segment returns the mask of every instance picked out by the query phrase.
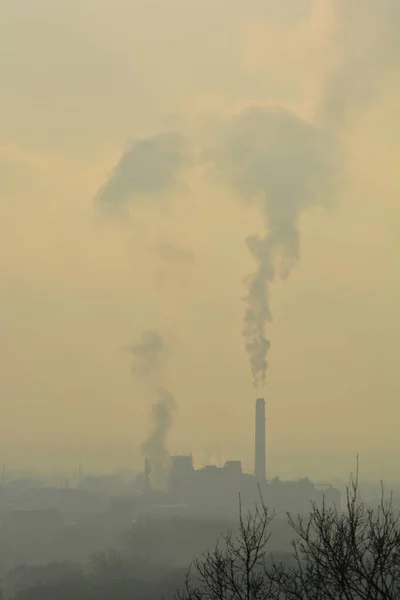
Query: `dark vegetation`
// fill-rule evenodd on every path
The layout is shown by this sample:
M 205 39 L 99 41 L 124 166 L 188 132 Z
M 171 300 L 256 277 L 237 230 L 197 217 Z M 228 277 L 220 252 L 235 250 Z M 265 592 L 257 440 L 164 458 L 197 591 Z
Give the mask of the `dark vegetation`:
M 187 576 L 183 592 L 178 593 L 179 600 L 381 600 L 398 600 L 400 595 L 400 515 L 392 507 L 392 498 L 386 500 L 382 489 L 381 504 L 374 510 L 358 499 L 358 474 L 347 491 L 346 510 L 342 513 L 335 509 L 319 508 L 312 506 L 308 519 L 288 517 L 294 534 L 292 544 L 293 550 L 290 562 L 285 564 L 269 551 L 269 526 L 273 516 L 261 500 L 254 513 L 244 516 L 240 514 L 239 536 L 234 537 L 230 534 L 223 536 L 222 542 L 194 562 Z
M 386 500 L 383 491 L 380 506 L 374 509 L 359 500 L 358 489 L 358 476 L 356 476 L 347 492 L 346 508 L 343 512 L 330 508 L 311 506 L 308 518 L 288 516 L 293 538 L 291 555 L 279 555 L 271 550 L 271 526 L 274 515 L 264 504 L 262 497 L 253 511 L 244 515 L 241 509 L 237 531 L 223 534 L 214 548 L 207 551 L 193 562 L 188 572 L 177 567 L 151 564 L 147 556 L 129 556 L 114 552 L 96 554 L 85 568 L 75 563 L 55 563 L 42 567 L 22 567 L 14 571 L 14 581 L 4 586 L 4 597 L 19 600 L 100 600 L 104 599 L 121 600 L 129 599 L 148 600 L 172 599 L 183 600 L 400 600 L 400 526 L 399 513 L 393 509 L 391 496 Z

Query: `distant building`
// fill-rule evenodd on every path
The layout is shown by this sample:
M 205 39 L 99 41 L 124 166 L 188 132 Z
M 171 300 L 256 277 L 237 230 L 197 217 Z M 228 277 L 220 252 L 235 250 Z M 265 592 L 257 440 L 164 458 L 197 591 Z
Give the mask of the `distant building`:
M 266 461 L 265 400 L 259 397 L 256 402 L 255 421 L 255 467 L 254 474 L 243 473 L 241 461 L 235 460 L 227 461 L 223 467 L 209 465 L 199 469 L 194 469 L 192 455 L 177 455 L 171 457 L 168 484 L 168 492 L 160 504 L 148 503 L 145 512 L 157 512 L 165 515 L 180 512 L 187 515 L 191 512 L 198 514 L 206 512 L 236 514 L 240 495 L 242 507 L 249 509 L 260 499 L 260 492 L 264 503 L 279 515 L 284 515 L 288 512 L 296 514 L 309 514 L 313 504 L 320 506 L 335 507 L 341 511 L 341 492 L 328 485 L 322 486 L 315 485 L 307 478 L 296 481 L 280 481 L 277 477 L 269 482 L 266 477 Z M 151 498 L 145 492 L 144 497 Z
M 336 505 L 340 511 L 340 492 L 329 485 L 320 491 L 308 478 L 297 481 L 281 481 L 277 478 L 269 482 L 260 483 L 256 476 L 243 473 L 240 461 L 228 461 L 223 468 L 211 465 L 198 470 L 194 469 L 191 456 L 172 456 L 171 461 L 171 469 L 169 481 L 169 492 L 170 502 L 176 506 L 189 506 L 201 509 L 221 509 L 233 512 L 238 510 L 239 493 L 244 507 L 251 507 L 259 498 L 260 491 L 266 505 L 274 509 L 279 513 L 291 512 L 304 514 L 309 512 L 312 502 L 322 506 L 323 498 L 327 506 Z

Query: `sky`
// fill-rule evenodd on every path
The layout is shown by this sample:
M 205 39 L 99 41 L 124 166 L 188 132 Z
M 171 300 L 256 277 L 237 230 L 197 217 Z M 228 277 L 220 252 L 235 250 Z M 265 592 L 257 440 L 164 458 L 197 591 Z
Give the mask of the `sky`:
M 323 479 L 348 476 L 359 453 L 363 477 L 396 480 L 399 450 L 400 262 L 400 179 L 396 160 L 400 151 L 400 12 L 397 0 L 191 0 L 3 0 L 0 9 L 1 66 L 0 199 L 0 460 L 9 466 L 74 468 L 81 460 L 88 470 L 141 465 L 140 448 L 150 428 L 151 392 L 135 375 L 127 348 L 146 331 L 159 331 L 168 347 L 162 375 L 177 404 L 168 442 L 171 453 L 193 452 L 196 464 L 242 458 L 246 469 L 252 469 L 254 401 L 260 393 L 267 399 L 268 467 L 270 475 Z M 264 389 L 255 389 L 243 329 L 248 279 L 261 264 L 246 239 L 272 235 L 274 270 L 267 273 L 268 311 L 264 332 L 269 342 Z M 293 237 L 276 238 L 289 218 Z

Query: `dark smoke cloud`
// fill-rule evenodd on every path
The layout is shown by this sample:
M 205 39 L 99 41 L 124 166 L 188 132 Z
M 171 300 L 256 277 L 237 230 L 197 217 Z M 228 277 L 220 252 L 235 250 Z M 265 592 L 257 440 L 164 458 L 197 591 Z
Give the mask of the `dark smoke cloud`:
M 373 104 L 377 102 L 382 91 L 382 85 L 390 72 L 392 81 L 397 81 L 397 74 L 400 68 L 400 4 L 398 0 L 365 0 L 360 11 L 360 3 L 356 0 L 333 0 L 332 34 L 337 49 L 335 66 L 326 73 L 318 117 L 322 121 L 334 127 L 343 127 L 349 124 Z
M 161 373 L 163 354 L 164 356 L 166 348 L 163 338 L 160 333 L 153 331 L 147 331 L 142 334 L 141 339 L 136 343 L 128 347 L 128 351 L 133 355 L 134 359 L 132 370 L 134 374 L 150 378 L 152 377 L 158 379 Z
M 177 182 L 177 177 L 185 159 L 185 152 L 183 146 L 183 140 L 180 135 L 173 133 L 163 133 L 152 137 L 136 140 L 123 155 L 113 171 L 109 179 L 100 189 L 95 198 L 95 202 L 105 210 L 122 209 L 129 201 L 133 201 L 144 195 L 151 196 L 174 186 Z
M 166 350 L 166 344 L 161 334 L 155 331 L 148 331 L 143 333 L 139 341 L 127 348 L 134 358 L 134 362 L 132 367 L 133 373 L 143 379 L 150 388 L 151 394 L 157 398 L 152 407 L 152 425 L 149 435 L 141 446 L 141 451 L 150 464 L 152 472 L 151 476 L 153 485 L 163 486 L 167 477 L 169 452 L 167 446 L 167 438 L 173 422 L 173 413 L 176 407 L 175 401 L 171 393 L 159 383 L 163 380 L 162 371 Z
M 266 227 L 266 234 L 263 238 L 252 237 L 247 240 L 247 245 L 258 265 L 255 273 L 247 278 L 246 308 L 243 331 L 255 386 L 264 385 L 267 369 L 267 356 L 270 343 L 266 334 L 267 323 L 272 319 L 269 299 L 270 285 L 277 277 L 285 279 L 300 259 L 300 245 L 299 222 L 302 212 L 310 206 L 325 205 L 331 200 L 337 168 L 337 158 L 335 142 L 332 137 L 288 110 L 278 106 L 253 105 L 241 111 L 229 121 L 222 140 L 214 151 L 213 166 L 218 176 L 229 183 L 249 202 L 258 202 L 262 210 Z
M 160 243 L 153 247 L 154 253 L 165 262 L 168 263 L 183 265 L 193 265 L 195 262 L 195 256 L 193 252 L 184 248 L 176 246 L 170 243 Z

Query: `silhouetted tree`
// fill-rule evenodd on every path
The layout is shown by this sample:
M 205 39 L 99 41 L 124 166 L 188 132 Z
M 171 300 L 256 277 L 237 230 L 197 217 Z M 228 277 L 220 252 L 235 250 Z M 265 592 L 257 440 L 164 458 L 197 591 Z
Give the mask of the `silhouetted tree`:
M 394 512 L 391 497 L 386 502 L 383 490 L 379 508 L 374 510 L 358 499 L 358 470 L 352 479 L 346 495 L 346 510 L 341 513 L 337 507 L 327 508 L 323 502 L 322 509 L 312 503 L 308 518 L 287 516 L 294 534 L 292 564 L 277 562 L 268 550 L 269 535 L 268 528 L 273 517 L 262 501 L 253 514 L 243 518 L 240 510 L 240 521 L 239 534 L 234 540 L 231 534 L 222 537 L 223 543 L 194 562 L 187 576 L 183 592 L 178 593 L 178 600 L 399 600 L 400 593 L 400 514 Z
M 269 511 L 260 494 L 260 503 L 255 506 L 254 512 L 248 512 L 244 517 L 241 504 L 239 500 L 239 530 L 235 536 L 231 531 L 221 536 L 221 540 L 214 549 L 204 553 L 201 559 L 196 559 L 189 570 L 185 582 L 184 590 L 176 595 L 179 600 L 258 600 L 262 598 L 277 598 L 278 589 L 276 579 L 266 576 L 268 545 L 270 537 L 269 526 L 275 514 Z
M 341 514 L 336 507 L 328 509 L 323 505 L 321 510 L 314 505 L 307 519 L 288 517 L 295 535 L 292 543 L 296 565 L 288 569 L 275 566 L 272 575 L 286 598 L 292 600 L 342 599 L 373 600 L 399 600 L 400 593 L 400 516 L 398 511 L 393 511 L 392 496 L 386 502 L 383 487 L 379 506 L 376 510 L 359 501 L 358 490 L 358 468 L 355 476 L 346 492 L 346 510 Z

